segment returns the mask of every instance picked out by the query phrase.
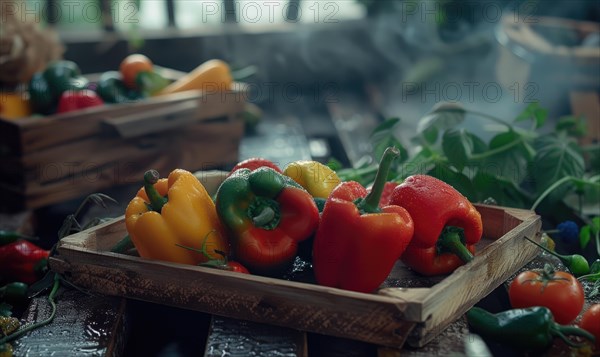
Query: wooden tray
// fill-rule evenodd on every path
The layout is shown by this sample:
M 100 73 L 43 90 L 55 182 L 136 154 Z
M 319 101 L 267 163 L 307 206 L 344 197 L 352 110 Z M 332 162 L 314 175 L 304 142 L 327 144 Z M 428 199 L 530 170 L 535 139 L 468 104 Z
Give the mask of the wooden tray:
M 539 241 L 540 218 L 531 211 L 483 205 L 477 205 L 484 222 L 484 237 L 480 243 L 474 260 L 447 276 L 436 278 L 424 278 L 413 273 L 399 262 L 377 294 L 358 293 L 310 284 L 236 273 L 208 268 L 148 260 L 136 256 L 107 252 L 112 246 L 126 235 L 123 217 L 110 221 L 86 231 L 64 238 L 57 247 L 57 254 L 50 259 L 50 268 L 78 286 L 106 295 L 119 296 L 200 311 L 222 316 L 272 324 L 322 334 L 359 340 L 379 345 L 400 348 L 406 341 L 412 346 L 423 346 L 477 302 L 501 284 L 536 255 L 539 249 L 525 240 L 525 236 Z M 196 174 L 210 192 L 214 191 L 224 177 L 224 172 L 203 172 Z
M 244 125 L 241 115 L 246 105 L 246 85 L 236 82 L 231 91 L 220 93 L 214 92 L 192 91 L 151 98 L 139 102 L 109 105 L 62 114 L 43 117 L 31 117 L 14 120 L 0 119 L 0 194 L 3 198 L 0 211 L 16 211 L 36 208 L 83 196 L 112 186 L 137 182 L 147 167 L 156 168 L 163 175 L 178 167 L 185 168 L 191 171 L 223 167 L 237 161 L 239 144 L 244 132 Z

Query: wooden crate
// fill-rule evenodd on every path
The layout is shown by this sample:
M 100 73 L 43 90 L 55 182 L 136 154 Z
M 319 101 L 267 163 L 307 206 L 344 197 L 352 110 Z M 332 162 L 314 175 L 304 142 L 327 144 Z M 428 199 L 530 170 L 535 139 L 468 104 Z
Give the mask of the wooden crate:
M 13 211 L 35 208 L 68 200 L 117 185 L 139 182 L 145 170 L 154 168 L 164 175 L 177 166 L 192 171 L 219 167 L 237 161 L 239 143 L 244 131 L 244 124 L 241 118 L 246 102 L 246 86 L 237 82 L 232 90 L 224 93 L 193 91 L 152 98 L 139 102 L 96 107 L 68 113 L 43 117 L 32 117 L 15 120 L 0 119 L 0 193 L 3 198 L 0 210 Z
M 531 211 L 483 205 L 476 205 L 484 220 L 484 237 L 480 243 L 474 260 L 445 277 L 425 278 L 415 274 L 398 262 L 388 278 L 376 294 L 359 293 L 310 284 L 252 275 L 246 275 L 209 268 L 142 259 L 138 256 L 112 253 L 107 250 L 127 234 L 122 217 L 83 232 L 64 238 L 57 247 L 57 255 L 50 258 L 50 268 L 78 286 L 107 295 L 118 296 L 215 314 L 221 316 L 271 324 L 321 334 L 359 340 L 383 346 L 399 348 L 407 342 L 412 346 L 423 346 L 476 303 L 505 281 L 538 253 L 538 248 L 525 240 L 525 236 L 539 241 L 541 224 L 540 217 Z M 224 172 L 202 172 L 197 175 L 211 193 L 225 176 Z

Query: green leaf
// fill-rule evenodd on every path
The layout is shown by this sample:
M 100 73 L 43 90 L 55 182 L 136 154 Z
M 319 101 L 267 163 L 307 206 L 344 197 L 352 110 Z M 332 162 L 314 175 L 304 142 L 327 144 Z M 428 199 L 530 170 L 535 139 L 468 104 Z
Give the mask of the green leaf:
M 474 190 L 477 193 L 474 202 L 482 202 L 487 199 L 492 198 L 500 205 L 505 206 L 521 208 L 525 208 L 530 206 L 530 198 L 525 195 L 512 181 L 502 179 L 487 172 L 480 170 L 476 174 L 472 181 Z
M 588 157 L 589 157 L 587 165 L 587 171 L 588 169 L 591 174 L 600 174 L 600 145 L 596 145 L 595 147 L 590 150 L 585 151 Z
M 594 298 L 595 296 L 600 294 L 600 279 L 596 281 L 592 287 L 592 288 L 588 296 L 586 297 L 589 299 Z
M 584 116 L 564 116 L 559 118 L 555 126 L 555 129 L 557 132 L 562 131 L 566 132 L 568 135 L 576 137 L 581 137 L 585 136 L 586 132 L 586 124 Z
M 515 122 L 525 121 L 530 120 L 534 121 L 535 128 L 539 128 L 546 122 L 548 115 L 548 110 L 542 107 L 538 102 L 535 102 L 530 104 L 524 109 L 522 113 L 515 118 Z
M 420 150 L 408 160 L 402 163 L 397 170 L 398 172 L 396 179 L 401 180 L 411 175 L 425 173 L 430 170 L 434 161 L 434 153 L 430 150 L 426 148 Z
M 600 217 L 595 217 L 591 219 L 590 229 L 591 229 L 590 231 L 592 235 L 595 235 L 600 234 Z
M 556 181 L 568 176 L 579 178 L 583 176 L 584 172 L 584 159 L 576 143 L 563 137 L 561 138 L 555 135 L 545 135 L 538 138 L 534 144 L 536 148 L 537 152 L 533 162 L 534 169 L 533 174 L 535 181 L 536 191 L 540 194 Z M 572 185 L 562 185 L 556 190 L 548 196 L 555 199 L 564 197 L 567 191 L 572 188 Z
M 405 160 L 408 156 L 408 152 L 396 137 L 395 132 L 396 127 L 400 122 L 400 118 L 393 118 L 385 121 L 376 127 L 372 133 L 370 138 L 373 149 L 373 156 L 376 161 L 379 161 L 383 155 L 384 151 L 389 147 L 394 146 L 400 150 L 400 157 L 394 161 L 396 164 Z
M 528 172 L 529 163 L 532 159 L 529 152 L 524 144 L 521 136 L 516 131 L 508 131 L 497 135 L 490 141 L 488 153 L 492 153 L 483 161 L 481 169 L 485 172 L 512 182 L 518 185 L 524 180 Z
M 581 249 L 585 249 L 589 243 L 591 238 L 591 229 L 589 225 L 585 225 L 580 228 L 579 239 Z
M 447 183 L 452 186 L 458 191 L 470 200 L 475 200 L 477 194 L 470 179 L 467 176 L 460 172 L 457 172 L 447 165 L 441 164 L 437 164 L 433 169 L 428 172 L 428 174 L 441 180 Z
M 488 146 L 485 141 L 484 141 L 476 135 L 472 133 L 468 132 L 467 133 L 467 134 L 471 141 L 473 145 L 472 148 L 472 153 L 475 154 L 486 152 L 488 150 Z
M 466 110 L 454 104 L 446 104 L 446 103 L 437 107 L 431 112 L 419 120 L 417 131 L 428 143 L 433 144 L 438 141 L 439 132 L 454 128 L 463 122 L 466 114 Z
M 439 135 L 439 131 L 437 127 L 433 126 L 426 128 L 422 133 L 422 135 L 426 142 L 430 144 L 434 144 L 436 142 Z
M 463 129 L 461 130 L 450 130 L 445 132 L 442 138 L 442 146 L 444 153 L 447 157 L 451 165 L 453 165 L 458 171 L 462 171 L 467 163 L 474 149 L 474 144 L 470 135 Z
M 338 160 L 335 158 L 330 158 L 326 164 L 330 169 L 334 171 L 338 171 L 342 169 L 343 168 L 343 164 Z

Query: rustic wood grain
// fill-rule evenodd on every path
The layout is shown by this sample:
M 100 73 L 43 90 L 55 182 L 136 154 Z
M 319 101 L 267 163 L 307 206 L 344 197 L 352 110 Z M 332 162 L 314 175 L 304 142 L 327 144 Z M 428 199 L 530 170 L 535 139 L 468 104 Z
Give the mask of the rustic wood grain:
M 241 83 L 235 83 L 231 91 L 224 93 L 210 93 L 199 91 L 188 91 L 165 96 L 148 98 L 143 101 L 90 108 L 79 111 L 43 117 L 29 117 L 14 121 L 0 119 L 0 137 L 2 141 L 11 144 L 17 139 L 18 143 L 15 147 L 7 145 L 6 150 L 15 154 L 23 154 L 69 141 L 96 135 L 102 131 L 102 124 L 107 118 L 128 115 L 144 111 L 151 111 L 182 102 L 196 99 L 201 114 L 199 118 L 209 118 L 216 115 L 231 114 L 239 112 L 243 109 L 246 98 L 246 86 Z
M 165 175 L 175 168 L 184 168 L 191 171 L 220 167 L 234 163 L 238 157 L 239 144 L 244 132 L 244 123 L 241 115 L 246 105 L 246 85 L 237 82 L 231 92 L 207 93 L 200 91 L 192 91 L 144 100 L 139 102 L 98 107 L 52 116 L 22 119 L 17 121 L 0 120 L 0 139 L 2 143 L 0 154 L 0 193 L 4 198 L 2 205 L 7 210 L 14 211 L 37 208 L 50 204 L 62 202 L 113 186 L 138 182 L 147 168 L 153 168 Z

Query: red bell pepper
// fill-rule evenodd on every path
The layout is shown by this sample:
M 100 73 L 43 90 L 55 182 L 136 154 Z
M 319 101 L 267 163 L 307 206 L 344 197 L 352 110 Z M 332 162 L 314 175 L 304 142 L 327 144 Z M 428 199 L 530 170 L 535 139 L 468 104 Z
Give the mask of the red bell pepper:
M 64 113 L 91 107 L 103 105 L 104 101 L 100 98 L 96 92 L 91 90 L 86 89 L 84 90 L 70 90 L 63 92 L 59 100 L 57 109 L 57 113 Z
M 278 172 L 278 173 L 282 173 L 282 170 L 273 162 L 267 159 L 259 157 L 253 157 L 242 161 L 236 164 L 231 170 L 227 176 L 230 176 L 238 170 L 244 168 L 250 169 L 252 171 L 257 169 L 261 167 L 269 167 Z
M 17 240 L 17 241 L 0 246 L 0 280 L 8 282 L 22 282 L 28 284 L 32 284 L 41 278 L 47 268 L 47 262 L 49 255 L 49 251 L 43 249 L 32 243 L 25 240 Z
M 218 216 L 229 231 L 233 250 L 233 258 L 248 268 L 251 273 L 272 276 L 280 274 L 292 264 L 298 250 L 298 243 L 313 236 L 319 222 L 319 212 L 311 195 L 305 190 L 294 185 L 283 175 L 268 167 L 262 167 L 252 171 L 247 168 L 242 168 L 224 180 L 218 190 L 216 197 L 216 205 Z
M 360 292 L 372 292 L 385 280 L 411 240 L 414 229 L 413 222 L 407 210 L 399 206 L 391 205 L 379 208 L 380 199 L 391 163 L 400 154 L 396 148 L 391 147 L 386 150 L 382 158 L 371 192 L 355 181 L 342 182 L 332 191 L 325 204 L 320 224 L 313 244 L 313 265 L 317 282 L 322 285 Z
M 472 260 L 475 249 L 475 244 L 481 239 L 483 231 L 482 219 L 480 214 L 468 199 L 450 185 L 434 177 L 427 175 L 414 175 L 409 177 L 392 192 L 391 203 L 406 208 L 414 221 L 415 230 L 413 239 L 401 259 L 406 265 L 418 273 L 429 276 L 446 274 L 450 273 L 463 264 Z

